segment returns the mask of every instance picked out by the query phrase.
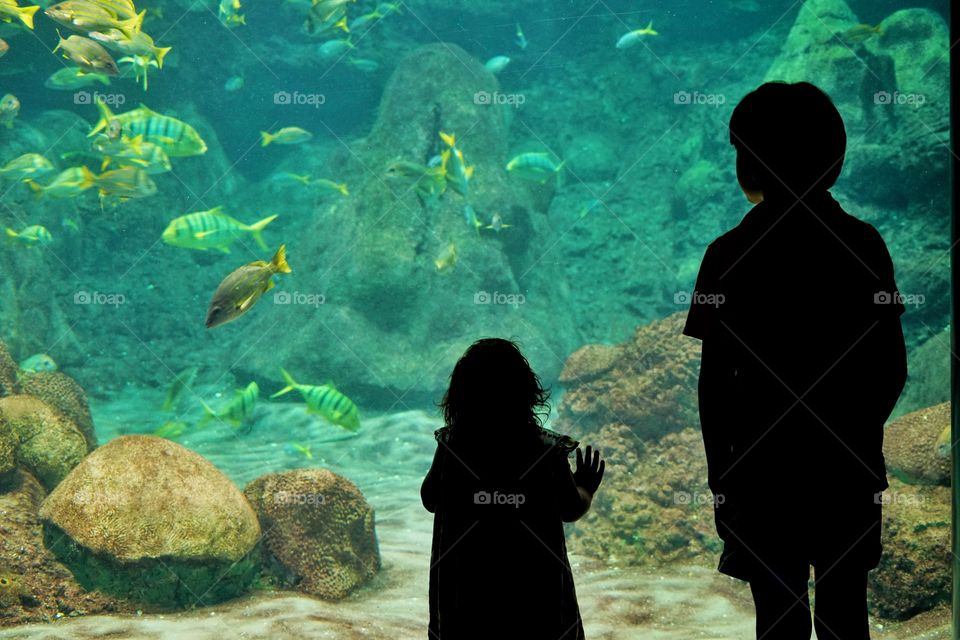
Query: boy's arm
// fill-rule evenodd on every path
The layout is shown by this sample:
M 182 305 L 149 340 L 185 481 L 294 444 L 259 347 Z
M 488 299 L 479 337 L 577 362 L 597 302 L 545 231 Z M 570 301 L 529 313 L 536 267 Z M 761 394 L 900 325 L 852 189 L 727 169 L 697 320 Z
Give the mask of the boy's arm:
M 439 442 L 437 448 L 433 462 L 425 477 L 421 487 L 421 497 L 423 505 L 429 512 L 434 513 L 436 509 L 439 499 L 439 482 L 440 471 L 443 461 L 443 452 L 446 445 Z
M 729 408 L 729 400 L 733 395 L 733 375 L 731 369 L 731 358 L 717 336 L 703 341 L 698 389 L 699 416 L 708 466 L 708 483 L 712 492 L 717 495 L 724 494 L 727 480 L 726 476 L 732 463 L 731 456 L 731 445 L 727 430 L 732 421 Z

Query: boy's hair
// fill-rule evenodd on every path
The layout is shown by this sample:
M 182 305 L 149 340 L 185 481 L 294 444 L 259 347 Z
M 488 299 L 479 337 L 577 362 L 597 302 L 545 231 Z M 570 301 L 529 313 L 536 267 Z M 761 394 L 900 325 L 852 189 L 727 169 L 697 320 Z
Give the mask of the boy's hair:
M 746 188 L 767 193 L 780 192 L 802 197 L 809 192 L 825 191 L 833 185 L 840 174 L 845 153 L 846 135 L 842 118 L 828 96 L 820 89 L 809 83 L 768 82 L 746 95 L 735 108 L 729 123 L 730 141 L 737 151 L 737 172 L 739 181 Z
M 549 413 L 548 400 L 550 391 L 542 387 L 538 376 L 532 369 L 515 342 L 498 338 L 485 338 L 477 341 L 470 346 L 456 364 L 450 378 L 450 385 L 440 404 L 446 424 L 456 432 L 458 427 L 471 425 L 496 431 L 498 427 L 540 426 L 542 413 Z M 481 424 L 490 419 L 507 420 L 510 424 Z

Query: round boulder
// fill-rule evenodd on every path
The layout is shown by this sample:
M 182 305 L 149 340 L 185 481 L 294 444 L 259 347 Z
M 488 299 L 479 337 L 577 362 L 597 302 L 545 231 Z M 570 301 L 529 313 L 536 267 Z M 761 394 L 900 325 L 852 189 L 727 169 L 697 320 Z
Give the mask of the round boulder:
M 233 597 L 244 591 L 256 576 L 259 566 L 258 541 L 261 529 L 253 509 L 232 481 L 202 456 L 171 441 L 153 436 L 134 435 L 116 438 L 87 456 L 44 501 L 39 513 L 44 526 L 45 543 L 73 573 L 82 586 L 162 609 L 207 605 Z
M 356 486 L 352 482 L 326 469 L 301 469 L 263 476 L 250 483 L 244 492 L 256 510 L 265 531 L 264 541 L 280 579 L 304 592 L 327 599 L 340 599 L 372 577 L 380 569 L 380 555 L 374 527 L 374 512 Z

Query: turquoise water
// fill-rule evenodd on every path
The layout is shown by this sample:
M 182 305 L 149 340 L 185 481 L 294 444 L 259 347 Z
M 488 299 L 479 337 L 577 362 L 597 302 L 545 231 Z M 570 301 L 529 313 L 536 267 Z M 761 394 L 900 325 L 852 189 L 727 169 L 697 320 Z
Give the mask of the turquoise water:
M 18 362 L 46 353 L 87 392 L 100 445 L 122 435 L 159 433 L 206 457 L 241 488 L 258 477 L 283 470 L 325 467 L 355 482 L 375 511 L 383 570 L 342 607 L 304 598 L 273 608 L 270 598 L 297 597 L 292 591 L 257 593 L 228 615 L 281 620 L 284 606 L 300 612 L 295 624 L 323 623 L 310 637 L 369 623 L 371 637 L 417 636 L 425 626 L 431 516 L 419 506 L 418 488 L 433 453 L 432 431 L 442 425 L 436 409 L 454 362 L 472 341 L 487 334 L 516 338 L 554 397 L 550 425 L 590 442 L 602 424 L 564 422 L 563 364 L 580 346 L 627 342 L 636 328 L 685 310 L 704 249 L 713 238 L 738 223 L 750 206 L 737 186 L 726 122 L 738 99 L 767 79 L 809 80 L 827 90 L 845 118 L 849 143 L 845 169 L 833 192 L 847 210 L 877 227 L 891 250 L 900 289 L 914 300 L 903 320 L 911 373 L 895 417 L 948 400 L 949 212 L 946 2 L 750 1 L 660 3 L 535 1 L 319 3 L 310 34 L 310 2 L 242 0 L 239 9 L 209 0 L 143 0 L 143 29 L 166 54 L 144 54 L 148 84 L 113 50 L 121 75 L 88 86 L 53 89 L 49 77 L 78 66 L 53 48 L 73 31 L 38 10 L 32 29 L 0 21 L 0 36 L 10 48 L 0 59 L 0 97 L 10 93 L 20 105 L 0 116 L 0 167 L 26 153 L 42 154 L 54 167 L 45 173 L 0 177 L 0 225 L 16 233 L 41 224 L 51 241 L 11 238 L 0 247 L 0 337 Z M 729 638 L 749 634 L 750 602 L 741 585 L 717 582 L 711 559 L 679 565 L 666 558 L 600 558 L 573 547 L 582 612 L 589 637 L 688 637 L 695 620 Z M 223 279 L 248 262 L 269 261 L 282 244 L 291 269 L 245 313 L 221 326 L 205 327 L 210 302 Z M 246 225 L 269 218 L 260 243 L 250 231 L 225 232 L 207 217 L 181 223 L 189 234 L 202 233 L 192 249 L 164 236 L 178 217 L 217 209 Z M 111 176 L 138 131 L 169 153 L 170 170 L 128 161 L 129 173 Z M 281 367 L 300 383 L 335 387 L 321 415 L 307 414 L 300 392 L 269 398 L 285 386 Z M 99 179 L 61 194 L 43 189 L 62 171 L 83 165 Z M 101 118 L 98 101 L 129 122 L 119 139 L 87 136 Z M 226 417 L 235 392 L 255 382 L 260 394 L 235 425 Z M 333 411 L 340 394 L 358 407 L 360 428 L 353 433 Z M 196 371 L 170 411 L 161 408 L 178 373 Z M 442 193 L 429 181 L 446 151 L 452 153 Z M 140 105 L 174 120 L 150 129 Z M 877 637 L 911 637 L 877 619 Z M 672 597 L 650 594 L 660 577 L 676 587 Z M 105 619 L 75 637 L 95 637 L 115 622 Z M 115 143 L 109 167 L 91 145 Z M 290 127 L 284 137 L 264 147 L 262 134 Z M 626 609 L 602 600 L 609 590 L 623 593 Z M 616 47 L 623 36 L 652 22 L 652 30 Z M 220 416 L 203 428 L 204 404 Z M 27 621 L 0 616 L 0 626 Z M 344 15 L 349 34 L 334 25 Z

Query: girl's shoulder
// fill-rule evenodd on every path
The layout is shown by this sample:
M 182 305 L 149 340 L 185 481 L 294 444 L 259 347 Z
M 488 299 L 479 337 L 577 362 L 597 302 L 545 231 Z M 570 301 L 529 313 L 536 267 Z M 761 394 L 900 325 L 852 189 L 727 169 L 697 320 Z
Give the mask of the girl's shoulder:
M 580 443 L 567 435 L 558 433 L 543 427 L 537 427 L 537 434 L 541 442 L 545 445 L 550 447 L 554 447 L 565 455 L 569 456 L 574 452 Z M 450 444 L 451 427 L 445 426 L 435 431 L 434 436 L 438 443 Z

